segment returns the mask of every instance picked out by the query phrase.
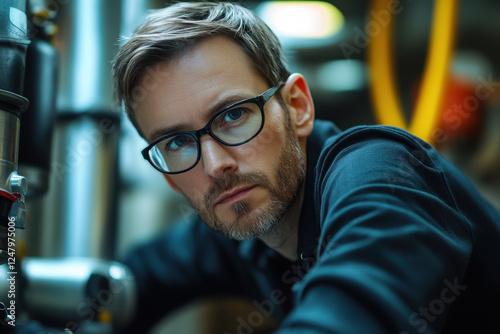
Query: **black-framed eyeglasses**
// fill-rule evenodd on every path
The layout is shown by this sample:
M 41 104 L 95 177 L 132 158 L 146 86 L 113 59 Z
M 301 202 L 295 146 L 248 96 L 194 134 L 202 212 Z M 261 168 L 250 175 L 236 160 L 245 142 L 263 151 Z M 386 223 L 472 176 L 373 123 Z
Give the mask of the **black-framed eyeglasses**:
M 207 134 L 219 142 L 227 146 L 237 146 L 248 142 L 257 136 L 263 128 L 265 119 L 264 112 L 264 104 L 282 87 L 284 83 L 280 84 L 269 89 L 262 94 L 255 97 L 243 100 L 233 104 L 225 108 L 219 112 L 201 129 L 194 131 L 186 131 L 174 133 L 160 138 L 153 142 L 142 151 L 143 157 L 150 162 L 153 167 L 159 171 L 166 174 L 177 174 L 185 172 L 195 167 L 199 161 L 201 156 L 201 152 L 200 137 Z

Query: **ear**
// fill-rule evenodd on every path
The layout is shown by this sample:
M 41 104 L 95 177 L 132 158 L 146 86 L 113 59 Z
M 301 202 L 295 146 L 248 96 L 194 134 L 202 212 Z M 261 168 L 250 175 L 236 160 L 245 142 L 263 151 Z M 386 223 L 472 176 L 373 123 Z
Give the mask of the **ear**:
M 180 189 L 174 182 L 171 177 L 167 174 L 163 174 L 164 177 L 172 189 L 176 192 L 180 194 L 182 194 L 181 190 Z
M 285 84 L 282 90 L 282 96 L 289 109 L 292 123 L 295 127 L 298 138 L 306 138 L 312 131 L 315 117 L 313 100 L 310 93 L 308 85 L 304 76 L 298 73 L 290 75 Z

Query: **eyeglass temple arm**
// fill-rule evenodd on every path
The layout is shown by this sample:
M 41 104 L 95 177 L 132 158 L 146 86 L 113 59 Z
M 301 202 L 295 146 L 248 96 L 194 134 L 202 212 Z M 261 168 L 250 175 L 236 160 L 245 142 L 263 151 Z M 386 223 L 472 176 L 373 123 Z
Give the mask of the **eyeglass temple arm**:
M 282 82 L 280 84 L 272 88 L 271 88 L 262 94 L 262 99 L 263 97 L 264 102 L 266 102 L 274 95 L 276 91 L 282 87 L 282 86 L 286 83 Z

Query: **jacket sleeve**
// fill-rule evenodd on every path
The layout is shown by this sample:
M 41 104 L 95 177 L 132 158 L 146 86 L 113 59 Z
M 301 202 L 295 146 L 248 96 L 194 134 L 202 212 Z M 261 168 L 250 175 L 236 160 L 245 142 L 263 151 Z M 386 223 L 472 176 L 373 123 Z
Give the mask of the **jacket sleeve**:
M 137 310 L 131 325 L 118 333 L 147 333 L 149 329 L 171 311 L 197 299 L 222 293 L 229 294 L 241 294 L 240 286 L 245 284 L 246 276 L 234 267 L 237 263 L 234 259 L 236 251 L 236 243 L 212 231 L 200 221 L 196 221 L 189 223 L 179 223 L 146 243 L 136 247 L 123 259 L 123 263 L 128 266 L 133 273 L 137 289 Z
M 462 281 L 467 267 L 472 247 L 471 233 L 467 222 L 457 209 L 432 149 L 419 141 L 389 131 L 371 132 L 355 131 L 339 139 L 322 154 L 317 169 L 316 200 L 322 232 L 315 259 L 305 259 L 315 263 L 296 288 L 296 306 L 277 332 L 281 334 L 296 333 L 440 333 L 450 307 L 466 287 Z

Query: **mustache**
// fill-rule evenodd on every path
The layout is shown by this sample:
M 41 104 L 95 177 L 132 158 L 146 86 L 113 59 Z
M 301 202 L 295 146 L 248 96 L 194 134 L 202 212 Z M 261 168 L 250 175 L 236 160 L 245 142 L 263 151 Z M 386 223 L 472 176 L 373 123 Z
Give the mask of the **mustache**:
M 263 186 L 267 188 L 270 183 L 269 178 L 265 175 L 259 172 L 253 172 L 245 174 L 229 174 L 225 177 L 216 179 L 213 186 L 205 193 L 204 198 L 205 203 L 207 208 L 212 207 L 215 203 L 222 193 L 242 184 L 255 184 Z

